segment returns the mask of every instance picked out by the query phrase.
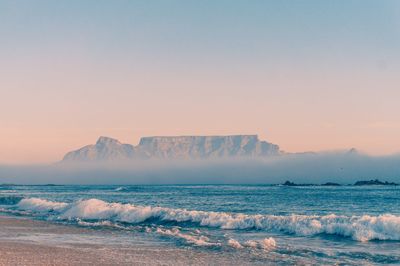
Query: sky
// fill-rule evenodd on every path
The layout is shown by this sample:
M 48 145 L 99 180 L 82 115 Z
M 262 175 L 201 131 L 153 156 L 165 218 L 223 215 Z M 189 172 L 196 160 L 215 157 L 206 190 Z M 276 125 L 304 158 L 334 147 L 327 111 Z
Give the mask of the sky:
M 372 155 L 400 153 L 400 0 L 294 0 L 290 1 L 246 0 L 180 0 L 138 1 L 66 0 L 54 1 L 0 0 L 0 164 L 30 164 L 54 162 L 60 160 L 66 152 L 94 142 L 101 135 L 113 137 L 125 143 L 136 144 L 141 136 L 168 135 L 201 135 L 258 134 L 261 139 L 280 145 L 281 149 L 290 152 L 333 150 L 355 147 Z

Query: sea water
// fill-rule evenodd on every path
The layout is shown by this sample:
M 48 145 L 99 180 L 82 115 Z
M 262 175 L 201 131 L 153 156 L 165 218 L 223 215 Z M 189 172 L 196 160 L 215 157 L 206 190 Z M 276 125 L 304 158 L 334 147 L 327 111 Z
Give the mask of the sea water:
M 217 253 L 234 257 L 238 254 L 249 257 L 256 262 L 291 264 L 328 264 L 341 263 L 350 265 L 369 264 L 400 264 L 400 187 L 392 186 L 345 186 L 333 187 L 317 186 L 291 187 L 275 185 L 201 185 L 93 186 L 72 185 L 64 186 L 20 186 L 8 185 L 0 187 L 0 210 L 3 214 L 21 216 L 79 227 L 90 227 L 99 230 L 111 230 L 128 232 L 124 236 L 134 242 L 137 237 L 167 248 L 171 246 L 202 250 L 202 252 Z

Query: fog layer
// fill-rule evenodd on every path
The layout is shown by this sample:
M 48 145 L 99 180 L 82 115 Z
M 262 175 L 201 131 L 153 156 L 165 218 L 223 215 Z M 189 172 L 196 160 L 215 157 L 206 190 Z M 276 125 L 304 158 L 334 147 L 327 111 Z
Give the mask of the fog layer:
M 203 160 L 191 161 L 158 161 L 154 160 L 140 161 L 135 161 L 128 163 L 96 163 L 70 164 L 60 163 L 49 165 L 21 166 L 0 166 L 0 183 L 25 184 L 277 184 L 288 180 L 299 183 L 314 183 L 335 182 L 343 184 L 349 184 L 359 180 L 379 179 L 394 182 L 400 182 L 400 155 L 381 157 L 373 157 L 356 154 L 347 154 L 328 153 L 322 154 L 288 155 L 262 159 Z

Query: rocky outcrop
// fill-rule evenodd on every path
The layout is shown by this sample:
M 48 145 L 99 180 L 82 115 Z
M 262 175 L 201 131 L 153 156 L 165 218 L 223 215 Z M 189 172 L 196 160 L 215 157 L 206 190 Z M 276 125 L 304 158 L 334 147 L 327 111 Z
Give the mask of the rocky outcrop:
M 381 185 L 392 186 L 396 186 L 400 184 L 398 184 L 393 182 L 389 182 L 387 181 L 383 182 L 377 179 L 374 180 L 360 181 L 355 182 L 354 186 L 358 186 L 375 185 Z

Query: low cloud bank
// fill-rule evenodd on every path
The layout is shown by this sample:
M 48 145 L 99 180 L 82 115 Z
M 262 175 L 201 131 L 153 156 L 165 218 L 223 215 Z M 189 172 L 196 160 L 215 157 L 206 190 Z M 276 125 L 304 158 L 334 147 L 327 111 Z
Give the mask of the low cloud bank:
M 25 184 L 278 184 L 288 180 L 298 183 L 316 183 L 335 182 L 343 184 L 351 184 L 358 180 L 380 179 L 381 180 L 400 183 L 400 155 L 380 157 L 374 157 L 358 154 L 326 153 L 322 154 L 288 155 L 261 159 L 202 160 L 192 161 L 160 161 L 152 160 L 127 163 L 96 163 L 70 164 L 60 163 L 51 165 L 29 166 L 0 166 L 0 183 Z

